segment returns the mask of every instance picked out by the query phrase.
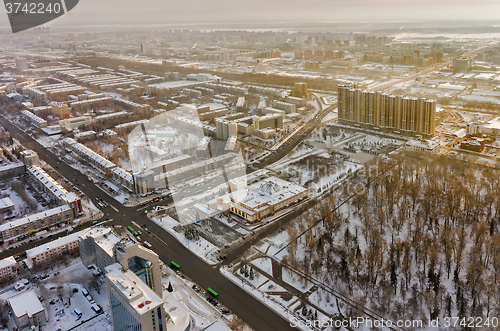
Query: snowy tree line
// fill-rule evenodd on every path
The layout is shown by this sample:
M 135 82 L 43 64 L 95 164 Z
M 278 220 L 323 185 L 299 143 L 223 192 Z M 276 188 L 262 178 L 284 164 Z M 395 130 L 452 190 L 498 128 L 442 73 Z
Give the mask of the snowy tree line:
M 377 177 L 373 174 L 366 191 L 356 195 L 340 208 L 335 208 L 338 202 L 346 200 L 348 191 L 323 200 L 318 207 L 303 214 L 299 221 L 288 228 L 291 242 L 283 262 L 342 292 L 347 296 L 389 318 L 408 319 L 425 319 L 448 316 L 477 317 L 485 318 L 500 315 L 500 290 L 498 285 L 500 278 L 500 171 L 492 168 L 481 167 L 445 157 L 429 158 L 399 158 L 397 166 L 392 168 L 387 163 L 378 163 L 380 173 L 388 169 L 383 175 Z M 345 315 L 356 316 L 357 312 L 346 307 Z M 298 234 L 310 227 L 309 231 L 298 238 Z M 324 220 L 313 226 L 319 218 Z

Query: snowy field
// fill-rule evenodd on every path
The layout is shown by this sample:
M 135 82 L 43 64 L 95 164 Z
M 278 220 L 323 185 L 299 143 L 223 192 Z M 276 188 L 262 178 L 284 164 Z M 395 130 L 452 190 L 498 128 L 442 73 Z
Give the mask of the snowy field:
M 269 275 L 272 275 L 272 264 L 271 259 L 267 258 L 259 258 L 254 260 L 250 263 L 254 266 L 258 268 Z
M 308 281 L 293 271 L 285 268 L 283 268 L 282 273 L 282 275 L 283 281 L 287 283 L 300 291 L 304 293 L 309 291 L 314 285 L 314 284 Z

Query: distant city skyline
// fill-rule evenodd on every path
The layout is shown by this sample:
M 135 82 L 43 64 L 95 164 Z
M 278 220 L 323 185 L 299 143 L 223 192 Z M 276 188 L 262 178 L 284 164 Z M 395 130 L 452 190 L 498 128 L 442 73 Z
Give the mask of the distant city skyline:
M 160 23 L 165 24 L 183 23 L 248 22 L 254 21 L 279 23 L 284 22 L 355 21 L 394 21 L 429 20 L 500 20 L 500 4 L 495 0 L 467 1 L 439 0 L 434 1 L 428 0 L 417 1 L 403 0 L 354 0 L 349 2 L 334 0 L 313 0 L 309 1 L 289 0 L 233 2 L 226 0 L 215 0 L 209 1 L 193 0 L 188 2 L 151 0 L 136 1 L 126 0 L 108 0 L 104 3 L 97 0 L 86 0 L 80 2 L 74 10 L 48 25 L 88 24 L 95 25 L 107 25 L 115 23 L 128 24 Z M 7 16 L 4 12 L 0 17 L 0 25 L 8 25 Z

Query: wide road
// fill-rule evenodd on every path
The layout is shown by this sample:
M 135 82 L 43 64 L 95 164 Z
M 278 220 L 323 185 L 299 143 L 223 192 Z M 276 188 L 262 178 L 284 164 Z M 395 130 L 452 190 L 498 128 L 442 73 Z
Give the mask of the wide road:
M 167 266 L 173 260 L 180 264 L 182 272 L 193 281 L 203 288 L 211 287 L 219 293 L 218 301 L 225 306 L 255 330 L 259 331 L 276 330 L 294 330 L 286 320 L 220 274 L 217 267 L 210 266 L 182 245 L 171 235 L 166 231 L 147 218 L 143 211 L 135 207 L 125 207 L 109 196 L 93 183 L 88 181 L 87 177 L 58 159 L 56 155 L 42 146 L 31 137 L 4 118 L 0 118 L 0 124 L 11 133 L 15 133 L 17 138 L 22 144 L 31 143 L 31 148 L 38 153 L 41 159 L 54 168 L 63 176 L 75 183 L 84 194 L 91 199 L 98 197 L 114 207 L 117 211 L 110 207 L 103 209 L 106 218 L 112 219 L 111 224 L 136 227 L 131 221 L 136 221 L 142 228 L 145 224 L 155 237 L 143 231 L 141 238 L 152 244 L 154 250 Z M 0 257 L 6 257 L 19 252 L 20 250 L 24 251 L 40 244 L 48 239 L 40 241 L 29 243 L 15 250 L 10 250 L 0 253 Z M 238 252 L 243 252 L 251 245 L 250 241 L 238 246 Z
M 306 122 L 304 126 L 299 130 L 290 134 L 290 136 L 286 137 L 286 142 L 271 154 L 270 152 L 267 158 L 261 161 L 256 167 L 261 168 L 261 169 L 279 160 L 290 153 L 291 151 L 309 135 L 313 132 L 316 127 L 322 123 L 322 119 L 328 114 L 336 108 L 337 103 L 335 103 L 318 112 L 310 121 Z

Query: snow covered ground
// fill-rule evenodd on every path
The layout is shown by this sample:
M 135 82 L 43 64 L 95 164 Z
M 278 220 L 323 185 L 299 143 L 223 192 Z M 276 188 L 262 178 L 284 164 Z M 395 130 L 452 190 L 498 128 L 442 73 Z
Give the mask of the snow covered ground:
M 178 309 L 184 309 L 187 308 L 186 314 L 189 313 L 196 327 L 205 327 L 217 319 L 225 323 L 229 322 L 235 318 L 235 316 L 231 314 L 221 314 L 220 309 L 215 307 L 206 301 L 202 294 L 203 290 L 194 291 L 193 287 L 193 283 L 186 279 L 182 279 L 182 275 L 177 275 L 173 270 L 162 265 L 162 285 L 164 289 L 163 294 L 164 301 L 168 301 L 169 306 L 175 305 L 179 308 L 174 310 L 179 313 Z M 173 291 L 171 294 L 167 290 L 169 283 L 172 285 Z M 186 306 L 184 307 L 180 306 L 179 304 Z M 230 307 L 226 307 L 225 309 L 230 309 Z
M 324 123 L 335 119 L 338 118 L 338 113 L 336 112 L 331 112 L 329 113 L 323 118 L 322 123 Z
M 259 258 L 252 261 L 251 264 L 258 268 L 269 275 L 272 275 L 272 264 L 271 259 L 267 258 Z
M 43 146 L 48 148 L 53 147 L 58 143 L 63 136 L 60 134 L 56 134 L 58 135 L 45 136 L 45 135 L 38 138 L 35 140 Z
M 28 207 L 24 200 L 13 190 L 9 187 L 7 188 L 3 189 L 2 189 L 0 197 L 3 198 L 10 198 L 10 199 L 14 205 L 14 209 L 11 216 L 15 217 L 16 218 L 22 217 L 28 211 Z M 33 211 L 33 213 L 38 212 L 38 208 L 37 211 Z
M 43 298 L 42 303 L 44 307 L 47 320 L 47 324 L 43 330 L 56 330 L 60 326 L 64 331 L 79 325 L 80 326 L 74 330 L 111 331 L 111 326 L 109 318 L 109 307 L 106 289 L 106 284 L 103 280 L 103 276 L 97 277 L 93 275 L 92 270 L 88 270 L 81 262 L 80 257 L 72 258 L 67 265 L 56 265 L 51 269 L 49 269 L 35 273 L 31 276 L 40 275 L 47 273 L 49 277 L 42 281 L 35 283 L 31 283 L 23 290 L 19 292 L 15 291 L 11 286 L 0 291 L 0 300 L 5 300 L 20 293 L 33 289 L 39 298 Z M 95 303 L 103 309 L 104 313 L 96 317 L 97 314 L 92 310 L 90 302 L 82 295 L 81 291 L 84 287 L 88 290 Z M 74 312 L 75 307 L 82 312 L 82 318 L 79 320 Z M 93 284 L 99 284 L 99 294 L 94 287 Z M 76 288 L 79 292 L 72 292 Z M 53 273 L 60 272 L 57 276 Z
M 314 285 L 314 284 L 308 281 L 293 271 L 285 268 L 283 268 L 282 275 L 282 280 L 300 291 L 304 293 L 309 291 Z
M 176 232 L 173 228 L 180 225 L 176 220 L 168 216 L 162 218 L 154 217 L 150 219 L 152 220 L 166 230 L 175 237 L 176 237 L 180 244 L 184 245 L 184 246 L 197 255 L 207 263 L 209 264 L 213 264 L 217 263 L 216 258 L 216 252 L 218 248 L 214 245 L 205 239 L 201 237 L 197 240 L 189 240 L 185 238 L 184 233 L 180 233 Z
M 270 280 L 261 284 L 256 287 L 249 279 L 244 277 L 239 274 L 239 271 L 233 272 L 226 267 L 221 267 L 220 272 L 221 274 L 250 294 L 258 300 L 262 302 L 271 309 L 286 319 L 291 321 L 295 319 L 302 320 L 302 318 L 293 311 L 298 307 L 297 302 L 300 302 L 297 297 L 293 296 L 288 300 L 284 300 L 281 296 L 273 295 L 266 292 L 280 292 L 284 289 Z M 297 329 L 309 331 L 314 329 L 307 327 L 302 327 Z M 238 268 L 234 269 L 238 270 Z

